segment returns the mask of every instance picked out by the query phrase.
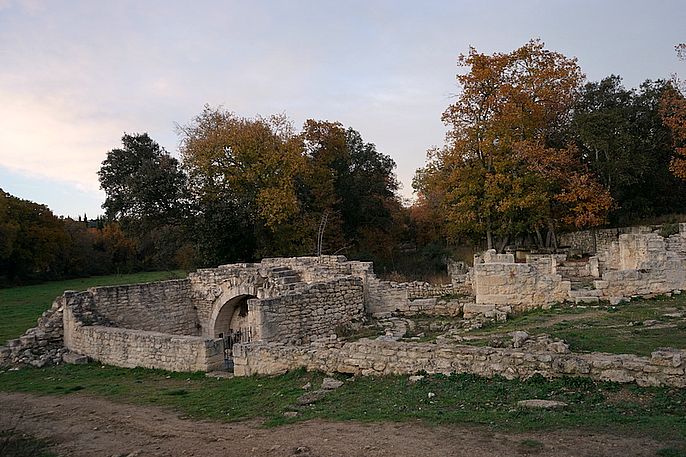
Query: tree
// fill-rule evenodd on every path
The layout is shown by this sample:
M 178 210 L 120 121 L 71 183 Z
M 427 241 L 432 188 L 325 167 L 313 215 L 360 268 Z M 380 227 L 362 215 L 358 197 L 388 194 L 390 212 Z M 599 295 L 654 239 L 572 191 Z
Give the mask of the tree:
M 199 240 L 205 263 L 240 259 L 249 260 L 255 256 L 292 254 L 302 251 L 303 237 L 299 230 L 299 220 L 301 209 L 296 190 L 296 179 L 302 171 L 304 164 L 301 138 L 295 134 L 290 124 L 284 116 L 245 118 L 225 110 L 206 106 L 202 113 L 186 126 L 179 126 L 183 162 L 188 174 L 197 222 L 196 233 L 201 234 Z M 221 240 L 221 251 L 212 253 L 217 246 L 213 240 Z M 213 226 L 209 226 L 203 221 L 212 220 Z
M 686 180 L 686 102 L 684 85 L 680 84 L 678 80 L 675 76 L 669 88 L 665 92 L 662 101 L 661 112 L 665 125 L 672 131 L 674 150 L 674 155 L 671 161 L 670 168 L 674 175 L 681 179 Z M 675 47 L 678 56 L 680 60 L 686 61 L 686 43 L 681 43 Z
M 0 189 L 0 277 L 7 277 L 10 282 L 23 279 L 49 279 L 57 277 L 59 273 L 55 267 L 58 256 L 67 242 L 67 238 L 60 220 L 45 206 L 26 200 L 19 199 Z
M 313 216 L 313 221 L 318 221 L 325 212 L 328 217 L 325 234 L 325 246 L 329 252 L 343 251 L 350 255 L 388 259 L 397 245 L 401 205 L 397 195 L 398 184 L 394 174 L 395 163 L 390 157 L 379 152 L 374 144 L 365 142 L 360 133 L 351 128 L 344 128 L 342 124 L 335 122 L 308 120 L 305 124 L 302 133 L 307 161 L 307 165 L 301 197 L 307 212 Z
M 673 153 L 669 129 L 663 125 L 660 112 L 660 105 L 671 84 L 664 81 L 646 81 L 637 89 L 625 89 L 619 76 L 612 75 L 598 82 L 589 82 L 582 88 L 579 98 L 574 107 L 571 133 L 581 154 L 581 159 L 598 177 L 601 182 L 610 192 L 615 203 L 609 219 L 613 224 L 622 225 L 631 224 L 642 218 L 680 211 L 685 207 L 677 196 L 686 197 L 683 186 L 670 174 L 669 165 Z
M 590 182 L 594 179 L 579 162 L 576 149 L 567 144 L 565 137 L 572 105 L 576 98 L 583 75 L 575 60 L 545 49 L 540 40 L 533 40 L 511 53 L 482 54 L 471 48 L 468 54 L 459 56 L 458 64 L 469 70 L 457 77 L 462 90 L 455 103 L 449 106 L 442 118 L 450 128 L 447 147 L 430 151 L 427 166 L 418 172 L 415 189 L 426 198 L 439 199 L 445 218 L 447 232 L 451 237 L 468 236 L 478 239 L 485 235 L 488 247 L 492 249 L 496 237 L 501 239 L 501 248 L 514 236 L 535 232 L 539 241 L 543 241 L 541 228 L 553 233 L 555 226 L 569 221 L 584 226 L 602 222 L 610 206 L 609 195 L 600 188 L 597 195 L 578 194 L 579 189 L 564 171 Z M 572 213 L 594 212 L 583 217 L 570 217 Z M 545 163 L 538 162 L 543 156 Z
M 122 148 L 111 149 L 98 172 L 102 189 L 106 192 L 106 199 L 103 205 L 110 222 L 120 222 L 125 238 L 132 238 L 136 247 L 139 266 L 145 269 L 163 269 L 176 267 L 175 257 L 177 249 L 184 243 L 185 231 L 187 224 L 187 179 L 177 160 L 146 134 L 125 134 L 122 138 Z
M 125 222 L 134 221 L 146 229 L 151 225 L 156 226 L 177 220 L 181 213 L 184 201 L 186 177 L 180 168 L 178 160 L 173 157 L 145 133 L 132 135 L 126 134 L 122 137 L 122 148 L 111 149 L 98 172 L 101 188 L 106 192 L 106 199 L 103 206 L 109 219 L 121 220 Z

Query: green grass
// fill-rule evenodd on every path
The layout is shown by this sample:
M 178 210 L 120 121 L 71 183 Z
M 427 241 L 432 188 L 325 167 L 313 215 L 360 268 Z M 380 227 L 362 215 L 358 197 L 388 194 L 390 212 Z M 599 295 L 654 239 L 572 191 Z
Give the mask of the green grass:
M 668 312 L 686 310 L 686 294 L 668 298 L 664 297 L 650 300 L 637 300 L 617 306 L 583 307 L 569 307 L 561 306 L 546 310 L 536 310 L 516 315 L 502 323 L 494 323 L 469 333 L 474 336 L 482 336 L 483 339 L 468 341 L 467 344 L 482 345 L 487 344 L 489 335 L 502 334 L 516 330 L 523 330 L 533 335 L 545 333 L 568 342 L 572 350 L 578 352 L 593 352 L 628 353 L 642 355 L 648 355 L 659 347 L 686 348 L 686 322 L 663 316 Z M 643 326 L 645 320 L 658 320 L 659 324 L 652 326 Z M 670 326 L 660 327 L 666 324 Z
M 90 287 L 149 282 L 168 279 L 180 278 L 186 276 L 184 271 L 168 271 L 164 272 L 148 272 L 120 275 L 111 275 L 50 282 L 34 285 L 0 289 L 0 313 L 3 317 L 0 321 L 0 346 L 8 340 L 19 336 L 28 329 L 36 325 L 36 321 L 43 311 L 50 307 L 54 299 L 60 295 L 66 290 L 84 290 Z
M 560 428 L 577 428 L 646 435 L 682 443 L 686 434 L 686 389 L 642 388 L 637 386 L 597 382 L 582 378 L 564 378 L 549 381 L 537 376 L 526 381 L 500 378 L 487 379 L 471 375 L 432 375 L 417 383 L 409 383 L 407 376 L 363 377 L 347 380 L 342 387 L 327 394 L 325 398 L 309 406 L 295 408 L 296 399 L 305 392 L 301 387 L 309 382 L 317 389 L 324 375 L 297 370 L 282 376 L 221 379 L 206 378 L 202 373 L 171 373 L 158 370 L 127 369 L 90 364 L 36 369 L 30 368 L 0 373 L 0 390 L 55 395 L 96 395 L 123 402 L 170 407 L 189 417 L 225 421 L 263 419 L 266 426 L 317 418 L 371 422 L 382 421 L 422 421 L 429 424 L 481 424 L 496 430 L 519 432 Z M 558 400 L 568 403 L 569 407 L 553 410 L 531 410 L 517 408 L 516 401 L 533 398 Z M 298 417 L 286 418 L 284 412 L 298 410 Z
M 660 457 L 686 457 L 686 449 L 664 448 L 662 448 L 657 451 L 656 455 Z
M 57 455 L 49 451 L 47 443 L 32 436 L 19 433 L 15 431 L 0 431 L 0 456 L 7 457 L 57 457 Z

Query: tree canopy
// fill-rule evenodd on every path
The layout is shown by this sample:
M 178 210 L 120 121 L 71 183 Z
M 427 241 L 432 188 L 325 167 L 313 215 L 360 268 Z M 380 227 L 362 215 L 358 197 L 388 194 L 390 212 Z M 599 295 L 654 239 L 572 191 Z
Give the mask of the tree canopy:
M 494 245 L 494 237 L 501 239 L 503 244 L 513 237 L 528 233 L 536 233 L 539 243 L 544 243 L 541 230 L 545 228 L 551 233 L 562 224 L 584 227 L 602 224 L 612 204 L 610 196 L 581 162 L 577 148 L 565 139 L 565 133 L 579 88 L 584 77 L 575 60 L 546 49 L 540 40 L 533 40 L 513 52 L 487 55 L 471 48 L 468 54 L 459 56 L 458 64 L 468 70 L 456 77 L 462 91 L 443 114 L 443 120 L 450 127 L 445 148 L 430 150 L 427 166 L 418 172 L 414 185 L 425 203 L 433 202 L 440 215 L 444 214 L 447 233 L 452 237 L 467 236 L 476 239 L 486 238 L 489 249 Z

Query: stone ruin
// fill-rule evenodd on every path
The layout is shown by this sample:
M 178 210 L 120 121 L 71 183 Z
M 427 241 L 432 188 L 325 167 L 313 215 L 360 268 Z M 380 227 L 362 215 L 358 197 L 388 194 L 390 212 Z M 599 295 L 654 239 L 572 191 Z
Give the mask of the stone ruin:
M 440 340 L 435 343 L 404 342 L 392 337 L 346 342 L 338 336 L 341 331 L 365 321 L 368 316 L 380 318 L 417 315 L 460 316 L 479 325 L 489 319 L 506 319 L 509 314 L 563 302 L 590 303 L 605 301 L 615 304 L 631 298 L 680 293 L 686 286 L 686 224 L 680 224 L 679 232 L 666 238 L 655 232 L 622 233 L 597 254 L 581 260 L 568 259 L 565 255 L 528 255 L 525 262 L 516 262 L 514 255 L 488 251 L 475 257 L 473 268 L 454 262 L 449 267 L 451 283 L 438 285 L 420 282 L 398 283 L 378 279 L 370 262 L 349 261 L 341 256 L 263 259 L 260 263 L 227 265 L 195 271 L 183 279 L 143 284 L 92 288 L 82 292 L 66 291 L 39 320 L 38 325 L 0 350 L 0 364 L 41 366 L 66 361 L 76 363 L 90 359 L 117 366 L 157 368 L 175 371 L 210 371 L 230 369 L 238 376 L 281 373 L 298 367 L 363 375 L 467 372 L 487 376 L 528 377 L 538 373 L 548 377 L 569 375 L 640 384 L 686 387 L 686 352 L 682 350 L 659 350 L 648 356 L 570 353 L 565 342 L 549 341 L 506 347 L 473 347 Z

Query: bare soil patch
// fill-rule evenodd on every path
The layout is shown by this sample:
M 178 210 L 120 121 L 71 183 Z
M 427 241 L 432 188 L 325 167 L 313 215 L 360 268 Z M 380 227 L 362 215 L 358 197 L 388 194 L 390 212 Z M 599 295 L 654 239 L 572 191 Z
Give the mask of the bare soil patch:
M 430 427 L 422 424 L 337 422 L 315 420 L 272 428 L 264 428 L 257 422 L 225 423 L 189 420 L 168 409 L 117 403 L 104 399 L 78 395 L 56 397 L 0 392 L 0 428 L 5 429 L 16 427 L 20 431 L 50 441 L 55 452 L 65 456 L 199 456 L 371 456 L 491 456 L 516 455 L 561 456 L 655 456 L 658 450 L 684 444 L 659 442 L 651 438 L 574 430 L 518 434 L 495 432 L 483 427 L 450 426 Z

